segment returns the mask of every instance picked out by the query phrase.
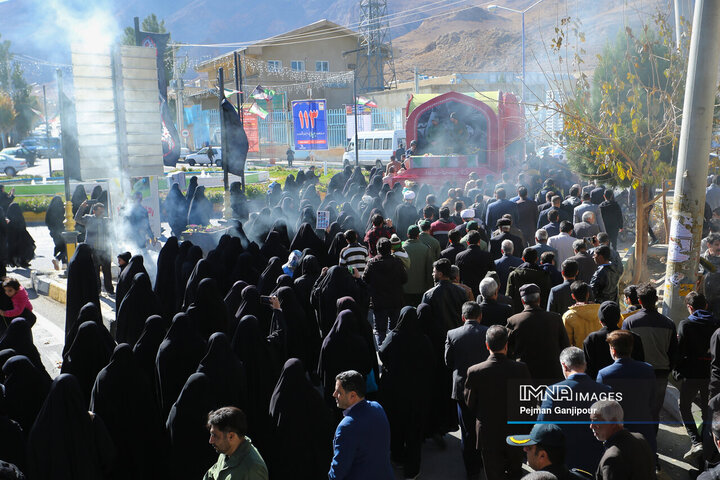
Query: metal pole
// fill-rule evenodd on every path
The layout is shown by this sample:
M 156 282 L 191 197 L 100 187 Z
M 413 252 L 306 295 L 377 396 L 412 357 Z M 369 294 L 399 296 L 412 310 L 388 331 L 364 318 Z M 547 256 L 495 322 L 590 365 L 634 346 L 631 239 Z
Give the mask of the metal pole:
M 183 83 L 181 78 L 178 78 L 176 51 L 176 47 L 172 47 L 173 65 L 173 77 L 175 81 L 176 103 L 176 120 L 178 131 L 181 133 L 184 128 L 184 116 L 183 111 L 184 107 L 183 92 Z M 186 148 L 187 146 L 187 137 L 183 137 L 183 143 Z
M 414 68 L 414 87 L 415 93 L 419 93 L 419 80 L 418 69 L 416 65 Z
M 65 231 L 61 233 L 66 245 L 66 262 L 72 257 L 75 251 L 75 246 L 77 242 L 78 232 L 74 232 L 75 228 L 74 217 L 72 213 L 72 207 L 70 187 L 70 177 L 68 169 L 63 165 L 64 172 L 63 176 L 65 199 L 65 223 L 64 221 Z M 61 127 L 63 121 L 68 121 L 67 116 L 68 112 L 65 111 L 63 80 L 61 68 L 56 70 L 57 77 L 58 99 L 58 105 L 61 122 Z M 70 149 L 67 142 L 65 148 Z
M 240 117 L 241 124 L 244 129 L 243 101 L 243 95 L 241 92 L 242 88 L 242 84 L 241 75 L 242 77 L 239 55 L 236 50 L 234 53 L 234 65 L 235 81 L 236 99 L 238 106 L 238 114 Z M 242 190 L 244 191 L 245 187 L 245 183 L 244 166 L 241 175 L 241 180 Z
M 221 163 L 223 170 L 223 183 L 224 191 L 223 214 L 223 218 L 227 220 L 231 218 L 231 210 L 229 186 L 228 155 L 229 154 L 226 147 L 226 133 L 223 110 L 222 103 L 225 98 L 224 89 L 224 70 L 221 66 L 218 70 L 218 85 L 220 94 L 219 103 L 219 107 L 221 134 L 221 151 L 223 157 Z
M 696 0 L 691 37 L 681 131 L 679 143 L 677 167 L 663 301 L 663 312 L 677 324 L 688 315 L 684 303 L 684 296 L 690 291 L 695 289 L 697 274 L 706 190 L 706 185 L 715 95 L 717 84 L 717 74 L 720 58 L 720 3 L 715 0 Z
M 522 152 L 521 164 L 526 161 L 526 134 L 525 129 L 526 125 L 525 106 L 525 90 L 526 72 L 525 49 L 526 48 L 525 41 L 525 11 L 521 12 L 522 24 L 522 69 L 521 102 L 521 108 L 523 123 Z
M 45 123 L 46 129 L 46 140 L 47 146 L 46 144 L 48 158 L 49 172 L 49 178 L 53 177 L 52 176 L 52 162 L 50 153 L 49 130 L 48 113 L 46 91 L 46 87 L 47 86 L 43 85 L 44 110 Z
M 353 103 L 352 103 L 354 115 L 355 145 L 355 166 L 359 166 L 359 148 L 358 128 L 357 103 L 356 80 L 356 74 L 357 70 L 355 69 L 353 72 Z

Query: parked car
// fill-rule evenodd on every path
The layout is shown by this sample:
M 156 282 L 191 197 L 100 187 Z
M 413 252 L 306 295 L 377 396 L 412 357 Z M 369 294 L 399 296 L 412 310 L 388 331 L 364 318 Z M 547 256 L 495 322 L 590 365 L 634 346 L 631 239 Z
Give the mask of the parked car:
M 36 154 L 21 145 L 16 147 L 10 147 L 0 150 L 0 154 L 3 154 L 20 159 L 23 159 L 27 162 L 28 166 L 34 166 L 37 156 Z
M 58 157 L 62 155 L 62 148 L 60 139 L 56 137 L 28 137 L 20 142 L 21 145 L 38 156 L 41 157 Z
M 187 156 L 191 153 L 189 149 L 185 147 L 181 147 L 180 150 L 179 161 L 185 161 Z
M 202 165 L 209 165 L 210 163 L 209 159 L 207 155 L 208 147 L 202 147 L 198 152 L 191 154 L 187 155 L 185 159 L 187 163 L 191 166 L 193 166 L 197 164 Z M 221 147 L 212 146 L 215 153 L 214 157 L 214 161 L 216 166 L 222 166 L 222 152 Z
M 23 159 L 0 153 L 0 171 L 2 171 L 9 177 L 14 177 L 18 172 L 27 168 L 27 162 Z

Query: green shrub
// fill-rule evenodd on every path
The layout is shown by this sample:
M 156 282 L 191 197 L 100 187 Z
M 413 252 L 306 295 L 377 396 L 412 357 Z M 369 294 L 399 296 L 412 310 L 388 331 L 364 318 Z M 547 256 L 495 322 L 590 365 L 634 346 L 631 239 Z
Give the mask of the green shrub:
M 18 203 L 22 211 L 25 212 L 42 213 L 46 212 L 52 198 L 52 196 L 30 196 L 26 197 L 15 197 L 15 203 Z

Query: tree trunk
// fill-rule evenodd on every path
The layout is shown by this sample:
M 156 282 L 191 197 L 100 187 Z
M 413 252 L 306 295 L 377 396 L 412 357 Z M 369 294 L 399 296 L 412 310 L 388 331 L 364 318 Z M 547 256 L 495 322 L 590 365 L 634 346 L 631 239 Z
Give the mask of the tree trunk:
M 662 189 L 663 193 L 662 198 L 662 208 L 664 228 L 665 232 L 665 236 L 664 243 L 667 244 L 669 243 L 669 230 L 670 226 L 667 208 L 667 203 L 665 190 L 666 186 L 666 181 L 662 181 Z
M 649 188 L 645 185 L 640 185 L 637 190 L 636 199 L 635 245 L 634 258 L 634 271 L 632 277 L 632 284 L 638 284 L 643 277 L 647 268 L 648 230 L 648 208 L 644 206 L 649 198 Z

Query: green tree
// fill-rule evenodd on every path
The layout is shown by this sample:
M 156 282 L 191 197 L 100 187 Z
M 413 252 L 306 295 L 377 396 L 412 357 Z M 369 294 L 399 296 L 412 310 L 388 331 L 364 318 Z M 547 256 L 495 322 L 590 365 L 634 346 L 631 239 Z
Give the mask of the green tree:
M 156 15 L 153 13 L 142 20 L 140 27 L 142 31 L 153 33 L 168 33 L 163 20 L 158 20 Z M 166 51 L 164 60 L 165 74 L 166 81 L 168 85 L 173 78 L 173 52 L 178 50 L 178 47 L 168 47 Z M 136 43 L 134 27 L 125 27 L 124 34 L 121 43 L 124 45 L 135 45 Z M 187 67 L 186 62 L 178 63 L 178 73 L 181 77 Z M 171 35 L 168 42 L 171 43 Z
M 9 94 L 0 91 L 0 137 L 2 137 L 2 146 L 4 149 L 7 145 L 8 133 L 13 127 L 15 120 L 15 111 L 12 99 Z
M 647 249 L 648 213 L 658 198 L 663 197 L 670 180 L 674 178 L 676 147 L 679 138 L 687 58 L 674 45 L 673 33 L 665 14 L 657 13 L 653 18 L 653 26 L 646 24 L 638 34 L 628 27 L 619 36 L 615 43 L 607 46 L 597 57 L 599 62 L 590 80 L 583 72 L 565 95 L 565 101 L 553 101 L 548 107 L 564 116 L 562 136 L 566 143 L 569 166 L 587 178 L 599 179 L 610 185 L 634 188 L 636 194 L 635 257 L 633 282 L 639 281 L 645 274 L 647 262 Z M 564 18 L 552 47 L 558 52 L 567 43 L 570 21 Z M 578 66 L 584 62 L 577 53 L 573 63 Z M 663 193 L 656 197 L 653 190 L 657 187 L 663 187 Z
M 11 42 L 9 40 L 0 41 L 0 90 L 9 91 L 10 87 L 9 83 L 10 79 L 12 55 L 10 51 Z
M 16 142 L 22 139 L 31 131 L 38 116 L 35 112 L 39 110 L 39 101 L 37 97 L 32 95 L 31 88 L 24 79 L 24 72 L 21 66 L 15 62 L 11 76 L 12 90 L 12 98 L 16 113 L 14 129 L 15 133 L 14 140 Z

